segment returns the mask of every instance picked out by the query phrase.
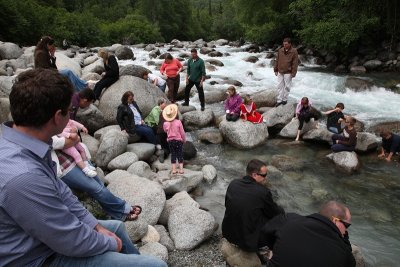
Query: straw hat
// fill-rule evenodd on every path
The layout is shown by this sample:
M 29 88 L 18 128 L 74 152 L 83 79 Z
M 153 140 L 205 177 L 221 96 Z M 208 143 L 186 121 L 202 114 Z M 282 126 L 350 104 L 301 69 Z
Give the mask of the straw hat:
M 162 114 L 165 121 L 171 121 L 175 119 L 177 115 L 178 111 L 178 106 L 175 104 L 171 104 L 167 106 L 164 109 Z

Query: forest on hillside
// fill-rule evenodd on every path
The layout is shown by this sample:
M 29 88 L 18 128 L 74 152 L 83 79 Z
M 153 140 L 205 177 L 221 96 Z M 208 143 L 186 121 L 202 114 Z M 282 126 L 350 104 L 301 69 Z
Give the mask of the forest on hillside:
M 186 40 L 195 40 L 201 38 L 208 40 L 223 38 L 231 40 L 239 39 L 269 45 L 279 42 L 286 36 L 292 37 L 294 41 L 318 49 L 323 49 L 330 52 L 348 53 L 361 45 L 368 47 L 381 46 L 383 41 L 385 46 L 395 48 L 400 37 L 400 1 L 395 0 L 229 0 L 63 0 L 0 0 L 0 40 L 15 42 L 21 45 L 34 45 L 42 35 L 50 35 L 60 42 L 64 39 L 79 46 L 97 46 L 115 43 L 133 44 L 137 43 L 168 42 L 173 39 Z

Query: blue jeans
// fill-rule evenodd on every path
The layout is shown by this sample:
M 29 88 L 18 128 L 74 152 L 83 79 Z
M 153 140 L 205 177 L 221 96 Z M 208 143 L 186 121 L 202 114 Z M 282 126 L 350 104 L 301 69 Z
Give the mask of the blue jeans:
M 336 134 L 339 134 L 338 128 L 336 127 L 329 127 L 328 130 L 329 131 Z
M 63 70 L 59 70 L 59 73 L 64 76 L 68 78 L 73 85 L 75 90 L 76 91 L 78 92 L 87 87 L 87 82 L 86 82 L 82 80 L 70 70 L 68 69 L 61 69 Z
M 130 207 L 125 201 L 117 197 L 111 193 L 103 183 L 97 176 L 92 178 L 85 175 L 79 167 L 75 166 L 75 167 L 60 179 L 67 184 L 71 188 L 88 193 L 91 197 L 98 201 L 107 214 L 109 214 L 113 219 L 120 220 L 125 220 L 127 214 L 129 213 Z
M 70 257 L 57 254 L 50 266 L 53 267 L 59 266 L 88 267 L 92 266 L 95 267 L 103 266 L 108 267 L 108 266 L 119 267 L 129 266 L 134 267 L 165 267 L 168 265 L 161 260 L 151 256 L 141 255 L 129 238 L 124 223 L 117 221 L 110 220 L 106 221 L 99 221 L 102 226 L 115 233 L 122 241 L 122 249 L 120 253 L 111 251 L 98 255 L 84 258 Z
M 156 145 L 157 143 L 156 136 L 152 128 L 146 125 L 135 125 L 135 130 L 138 135 L 145 138 L 148 142 L 153 144 Z
M 333 144 L 331 148 L 333 152 L 339 152 L 346 151 L 351 152 L 355 150 L 355 146 L 347 146 L 343 144 L 336 144 L 336 140 L 346 141 L 347 139 L 341 134 L 335 134 L 332 136 L 332 140 Z
M 158 86 L 157 84 L 157 86 L 161 91 L 165 93 L 166 86 L 166 82 L 163 86 Z

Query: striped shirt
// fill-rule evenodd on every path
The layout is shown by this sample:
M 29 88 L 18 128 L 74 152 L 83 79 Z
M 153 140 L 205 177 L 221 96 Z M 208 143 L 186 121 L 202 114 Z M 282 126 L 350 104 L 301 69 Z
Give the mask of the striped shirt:
M 56 165 L 51 159 L 51 141 L 45 143 L 12 128 L 12 123 L 4 123 L 2 127 L 2 136 L 0 140 L 0 266 L 10 265 L 15 266 L 41 266 L 45 259 L 55 252 L 64 255 L 74 257 L 87 257 L 101 254 L 107 251 L 117 251 L 117 244 L 114 238 L 99 233 L 93 229 L 99 222 L 84 208 L 65 183 L 56 178 Z

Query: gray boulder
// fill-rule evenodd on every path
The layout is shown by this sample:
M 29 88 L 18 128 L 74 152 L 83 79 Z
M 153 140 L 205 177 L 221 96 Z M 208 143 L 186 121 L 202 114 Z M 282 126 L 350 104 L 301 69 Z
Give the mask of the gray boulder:
M 130 177 L 133 175 L 131 174 L 125 170 L 117 170 L 119 169 L 115 170 L 106 175 L 104 178 L 105 179 L 107 184 L 117 181 L 124 177 Z
M 360 152 L 365 152 L 369 151 L 376 150 L 380 142 L 378 138 L 373 134 L 365 132 L 358 132 L 357 135 L 357 141 L 355 149 Z
M 352 173 L 356 171 L 360 168 L 360 163 L 358 159 L 357 155 L 355 152 L 351 152 L 343 151 L 345 152 L 332 153 L 328 155 L 327 154 L 327 158 L 333 161 L 334 163 L 338 168 L 340 170 L 347 173 Z
M 362 74 L 366 73 L 366 68 L 363 66 L 354 66 L 350 67 L 350 72 L 354 74 Z
M 258 57 L 254 56 L 250 56 L 243 59 L 243 60 L 247 62 L 254 63 L 256 63 L 259 59 Z
M 14 77 L 6 76 L 0 76 L 0 97 L 7 97 L 10 95 L 11 91 L 14 81 Z
M 297 133 L 299 125 L 299 121 L 298 119 L 294 119 L 290 122 L 280 131 L 279 136 L 287 138 L 295 138 L 297 135 Z M 314 119 L 311 119 L 309 123 L 305 122 L 302 129 L 300 133 L 302 135 L 315 128 L 317 122 L 314 121 Z
M 113 130 L 121 131 L 121 129 L 119 125 L 111 125 L 104 127 L 100 129 L 95 132 L 94 133 L 94 137 L 99 140 L 101 140 L 101 137 L 107 132 Z M 131 143 L 133 143 L 138 141 L 142 138 L 140 136 L 136 135 L 129 135 L 128 140 L 129 145 Z
M 167 251 L 171 251 L 175 250 L 175 246 L 174 243 L 170 237 L 169 234 L 166 229 L 163 225 L 155 225 L 154 228 L 156 229 L 160 236 L 160 240 L 159 243 L 166 247 L 169 250 Z
M 149 52 L 157 48 L 156 47 L 154 44 L 153 44 L 149 44 L 143 49 Z
M 277 94 L 278 96 L 277 90 L 263 90 L 256 93 L 255 93 L 251 96 L 255 104 L 256 104 L 257 108 L 264 107 L 274 107 L 277 101 Z
M 97 73 L 85 73 L 87 74 L 83 74 L 81 78 L 83 80 L 88 81 L 90 80 L 95 81 L 99 81 L 101 79 L 101 75 L 100 75 Z
M 142 212 L 136 221 L 144 221 L 146 224 L 146 230 L 144 234 L 146 234 L 148 229 L 147 225 L 155 225 L 159 218 L 164 207 L 166 199 L 165 194 L 161 187 L 158 183 L 130 174 L 130 176 L 122 176 L 117 179 L 111 179 L 108 189 L 117 196 L 125 200 L 132 205 L 140 205 L 142 208 Z
M 333 133 L 327 130 L 326 127 L 321 127 L 317 129 L 312 129 L 304 134 L 302 137 L 303 140 L 307 140 L 312 141 L 325 143 L 332 144 L 332 137 Z
M 217 176 L 217 171 L 215 167 L 211 165 L 204 165 L 202 168 L 203 176 L 204 174 L 204 179 L 210 184 L 214 181 Z
M 221 52 L 217 51 L 213 51 L 209 53 L 208 52 L 208 56 L 213 57 L 222 57 L 223 55 Z
M 0 98 L 0 123 L 7 121 L 10 113 L 10 103 L 9 98 Z
M 149 225 L 148 226 L 148 230 L 146 234 L 142 239 L 142 243 L 144 244 L 152 242 L 159 242 L 160 240 L 160 235 L 156 229 L 153 226 Z
M 93 63 L 99 59 L 100 58 L 96 55 L 91 55 L 93 56 L 86 57 L 84 60 L 84 66 L 87 66 Z
M 203 47 L 200 49 L 200 53 L 203 54 L 208 54 L 213 51 L 215 50 L 212 48 L 207 47 Z
M 60 52 L 56 52 L 55 54 L 56 58 L 56 63 L 58 70 L 68 69 L 70 70 L 79 77 L 81 76 L 82 72 L 82 70 L 80 64 L 74 60 L 70 58 L 64 54 Z
M 227 96 L 226 91 L 227 90 L 221 90 L 217 91 L 210 91 L 205 93 L 205 103 L 207 104 L 218 103 L 225 100 Z
M 207 62 L 213 65 L 222 67 L 223 66 L 225 65 L 220 61 L 216 59 L 206 59 L 205 62 Z
M 374 85 L 373 83 L 367 80 L 359 78 L 353 77 L 349 77 L 346 79 L 345 86 L 347 88 L 349 88 L 357 92 L 363 91 L 371 89 Z
M 104 127 L 106 123 L 105 124 L 105 119 L 103 114 L 95 105 L 91 104 L 90 106 L 84 109 L 79 108 L 75 119 L 85 125 L 85 126 L 91 134 L 92 133 Z
M 143 119 L 150 113 L 151 109 L 157 105 L 158 99 L 163 97 L 166 98 L 165 94 L 159 90 L 154 90 L 154 86 L 151 85 L 146 81 L 140 78 L 135 77 L 131 76 L 121 76 L 118 81 L 105 90 L 100 100 L 98 108 L 103 113 L 105 118 L 106 124 L 116 124 L 117 109 L 121 102 L 121 97 L 126 91 L 130 90 L 134 93 L 136 101 L 143 114 Z
M 178 105 L 179 113 L 183 114 L 191 111 L 195 111 L 196 109 L 195 107 L 190 105 L 188 106 L 186 106 Z
M 134 57 L 134 55 L 131 49 L 127 46 L 120 46 L 116 49 L 115 54 L 115 56 L 120 60 L 126 60 L 133 59 Z
M 184 160 L 189 160 L 196 157 L 197 153 L 197 150 L 193 143 L 189 141 L 186 141 L 183 146 L 183 154 Z
M 207 109 L 203 111 L 194 111 L 188 112 L 182 115 L 183 117 L 183 124 L 186 130 L 190 131 L 206 127 L 212 124 L 212 123 L 214 119 L 214 114 L 212 110 L 208 109 Z
M 171 237 L 174 242 L 176 249 L 181 250 L 189 250 L 193 249 L 213 234 L 215 227 L 215 219 L 210 213 L 203 210 L 197 209 L 187 206 L 179 206 L 171 211 L 168 221 L 168 228 L 170 232 Z
M 82 141 L 87 147 L 92 157 L 91 161 L 95 162 L 96 157 L 97 153 L 100 143 L 99 141 L 90 135 L 86 134 L 81 134 L 82 140 Z
M 267 126 L 265 123 L 256 124 L 246 121 L 239 120 L 235 122 L 230 122 L 225 119 L 220 123 L 219 128 L 222 135 L 225 141 L 234 146 L 240 149 L 248 149 L 253 148 L 265 142 L 269 136 Z
M 238 86 L 239 87 L 243 86 L 243 85 L 240 81 L 231 79 L 226 79 L 228 80 L 223 80 L 218 83 L 223 84 Z
M 225 39 L 219 39 L 215 41 L 216 44 L 220 46 L 228 45 L 229 43 L 229 41 Z
M 362 65 L 368 70 L 375 70 L 379 68 L 383 65 L 382 61 L 378 60 L 370 60 L 366 62 Z
M 86 75 L 90 73 L 96 73 L 100 75 L 104 72 L 105 72 L 105 69 L 103 59 L 99 58 L 97 60 L 92 63 L 88 65 L 83 68 L 82 73 L 84 75 Z
M 173 194 L 178 192 L 185 191 L 189 192 L 196 187 L 202 182 L 203 178 L 203 172 L 199 171 L 193 171 L 188 169 L 184 169 L 184 174 L 176 175 L 172 175 L 169 170 L 165 171 L 158 171 L 155 181 L 157 181 L 160 183 L 166 194 Z
M 292 102 L 289 102 L 285 105 L 281 105 L 275 108 L 273 108 L 264 113 L 263 115 L 266 120 L 266 124 L 268 127 L 281 126 L 285 125 L 290 122 L 293 117 L 295 113 L 295 108 L 296 104 Z
M 8 42 L 0 42 L 0 59 L 14 59 L 18 58 L 23 54 L 23 50 L 16 44 Z
M 143 246 L 139 248 L 139 251 L 141 255 L 146 255 L 153 256 L 157 258 L 163 260 L 161 261 L 167 262 L 168 260 L 168 249 L 163 245 L 157 242 L 151 242 L 147 243 Z
M 151 170 L 149 165 L 146 162 L 142 161 L 138 161 L 133 163 L 128 167 L 127 171 L 132 174 L 137 175 L 137 176 L 147 178 L 151 180 L 154 178 L 155 178 L 156 174 Z
M 111 171 L 116 169 L 127 170 L 131 165 L 139 160 L 137 155 L 135 153 L 131 152 L 126 152 L 118 156 L 109 162 L 107 168 Z
M 134 144 L 129 144 L 127 147 L 127 151 L 135 153 L 141 161 L 146 161 L 154 154 L 156 147 L 155 149 L 155 145 L 148 143 L 132 143 Z
M 126 75 L 133 76 L 140 78 L 142 78 L 145 71 L 146 72 L 150 73 L 152 72 L 148 69 L 139 65 L 129 64 L 130 65 L 121 66 L 120 69 L 119 74 L 120 72 L 120 76 Z
M 298 171 L 303 169 L 305 163 L 300 159 L 299 158 L 286 155 L 274 155 L 271 160 L 270 164 L 275 167 L 281 171 Z
M 241 249 L 227 241 L 225 238 L 223 238 L 220 245 L 220 250 L 224 258 L 229 266 L 242 267 L 260 267 L 262 266 L 261 262 L 259 258 L 255 252 L 248 252 Z
M 218 144 L 222 143 L 223 142 L 223 138 L 221 132 L 217 129 L 208 129 L 199 133 L 198 138 L 199 140 L 207 143 Z
M 268 174 L 268 180 L 278 180 L 282 178 L 283 177 L 283 173 L 277 168 L 275 166 L 269 165 L 267 166 Z
M 164 170 L 169 170 L 171 169 L 170 156 L 170 155 L 166 158 L 162 164 L 159 160 L 157 160 L 151 163 L 151 170 L 154 172 L 156 172 Z
M 120 131 L 114 130 L 115 131 L 110 131 L 103 135 L 101 141 L 99 148 L 96 155 L 96 163 L 99 167 L 103 168 L 107 167 L 108 163 L 113 159 L 126 151 L 126 147 L 128 143 L 128 139 L 127 135 Z

